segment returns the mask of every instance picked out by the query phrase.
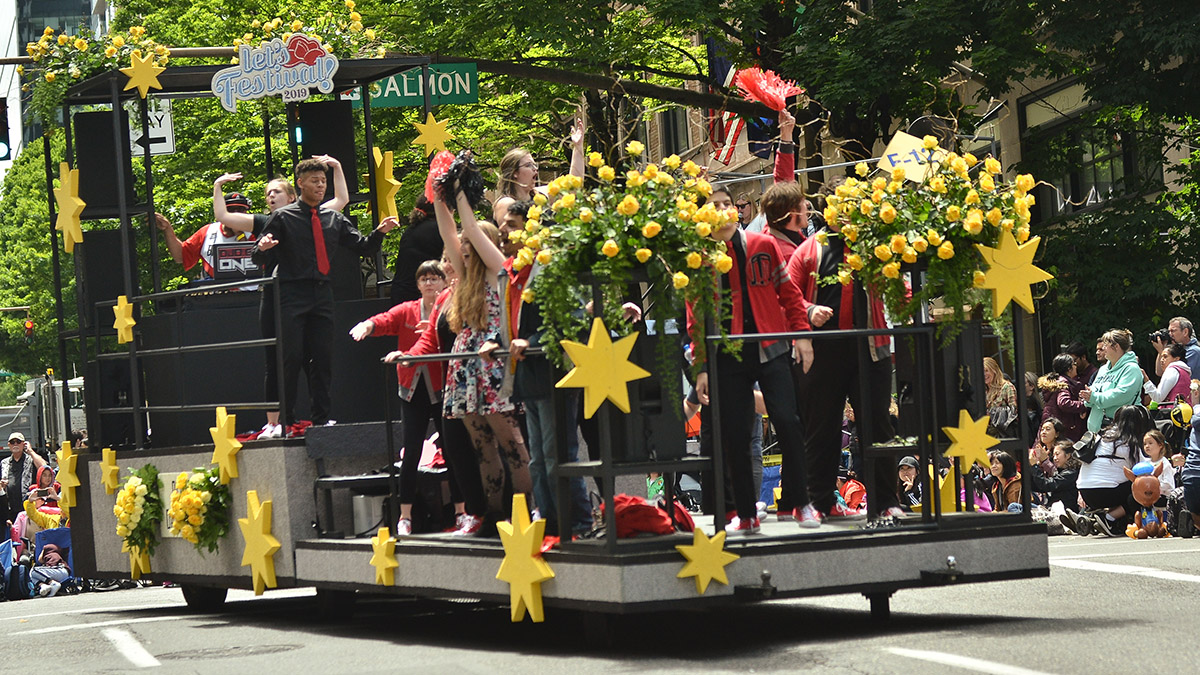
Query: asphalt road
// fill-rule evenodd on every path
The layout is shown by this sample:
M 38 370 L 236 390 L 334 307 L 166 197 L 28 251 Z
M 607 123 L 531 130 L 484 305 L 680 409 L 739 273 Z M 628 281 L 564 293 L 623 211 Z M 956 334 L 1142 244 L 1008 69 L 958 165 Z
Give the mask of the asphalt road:
M 1200 563 L 1200 540 L 1139 541 L 1068 536 L 1050 538 L 1052 572 L 1049 578 L 898 592 L 893 598 L 891 620 L 873 624 L 864 597 L 842 596 L 741 606 L 716 610 L 629 616 L 613 621 L 608 646 L 586 639 L 583 615 L 548 608 L 546 624 L 509 624 L 507 608 L 470 602 L 360 599 L 352 618 L 325 616 L 311 589 L 276 591 L 257 599 L 247 592 L 233 591 L 223 613 L 206 615 L 188 613 L 178 589 L 157 587 L 0 603 L 0 631 L 5 637 L 6 667 L 73 673 L 156 671 L 190 673 L 455 673 L 772 672 L 867 673 L 1065 673 L 1188 672 L 1200 658 L 1190 621 L 1196 616 Z

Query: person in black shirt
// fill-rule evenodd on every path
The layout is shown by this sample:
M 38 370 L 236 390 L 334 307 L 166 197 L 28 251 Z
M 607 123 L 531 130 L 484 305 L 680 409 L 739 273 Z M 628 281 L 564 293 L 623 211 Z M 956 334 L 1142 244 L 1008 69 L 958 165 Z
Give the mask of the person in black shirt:
M 325 164 L 315 158 L 297 163 L 295 175 L 301 199 L 272 212 L 256 245 L 254 261 L 261 266 L 277 266 L 284 359 L 285 420 L 288 425 L 295 423 L 294 406 L 299 371 L 306 363 L 309 369 L 310 411 L 313 425 L 329 423 L 331 404 L 329 389 L 332 374 L 333 298 L 330 271 L 333 245 L 345 246 L 362 256 L 378 250 L 384 236 L 398 224 L 395 217 L 386 218 L 365 238 L 344 215 L 319 206 L 326 190 Z
M 421 298 L 421 293 L 416 284 L 416 273 L 421 264 L 428 260 L 437 260 L 442 257 L 443 244 L 437 225 L 432 203 L 422 194 L 417 199 L 413 209 L 409 216 L 409 224 L 404 230 L 399 241 L 390 290 L 390 296 L 394 305 Z

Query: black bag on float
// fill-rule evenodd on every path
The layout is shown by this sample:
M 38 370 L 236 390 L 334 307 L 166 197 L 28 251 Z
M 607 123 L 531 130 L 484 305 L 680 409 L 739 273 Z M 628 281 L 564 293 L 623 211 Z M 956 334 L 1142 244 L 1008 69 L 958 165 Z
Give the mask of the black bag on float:
M 1083 463 L 1088 464 L 1095 460 L 1097 447 L 1100 439 L 1099 435 L 1087 430 L 1082 436 L 1073 446 L 1076 457 Z

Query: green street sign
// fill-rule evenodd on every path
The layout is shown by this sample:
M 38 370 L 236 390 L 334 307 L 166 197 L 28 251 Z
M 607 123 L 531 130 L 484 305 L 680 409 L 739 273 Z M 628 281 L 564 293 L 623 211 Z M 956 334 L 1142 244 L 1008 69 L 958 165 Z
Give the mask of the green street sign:
M 429 67 L 429 79 L 430 103 L 434 105 L 449 104 L 469 104 L 478 102 L 478 76 L 476 64 L 472 63 L 435 64 Z M 420 107 L 424 105 L 423 94 L 424 90 L 420 68 L 415 68 L 370 84 L 371 108 L 388 107 Z M 341 94 L 342 100 L 350 100 L 355 108 L 361 107 L 361 88 Z

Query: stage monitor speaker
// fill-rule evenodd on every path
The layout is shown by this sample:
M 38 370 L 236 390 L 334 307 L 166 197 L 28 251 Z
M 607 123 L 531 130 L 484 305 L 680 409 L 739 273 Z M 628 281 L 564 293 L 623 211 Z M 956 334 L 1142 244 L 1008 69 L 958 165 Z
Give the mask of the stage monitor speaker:
M 111 216 L 119 207 L 119 197 L 114 159 L 117 147 L 114 143 L 112 115 L 107 111 L 76 113 L 73 117 L 76 167 L 79 171 L 79 196 L 87 205 L 82 215 L 85 220 Z M 120 126 L 121 132 L 120 146 L 123 151 L 122 171 L 125 183 L 125 203 L 130 206 L 136 202 L 132 172 L 128 114 L 122 109 Z
M 103 308 L 98 315 L 94 303 L 115 300 L 125 293 L 124 286 L 123 261 L 121 253 L 121 233 L 119 229 L 94 229 L 87 232 L 84 242 L 77 244 L 75 249 L 76 279 L 83 308 L 83 325 L 87 328 L 97 325 L 104 334 L 113 334 L 111 312 Z M 133 265 L 134 295 L 138 294 L 138 264 L 135 245 L 131 238 L 129 255 Z
M 299 131 L 297 140 L 300 150 L 299 155 L 301 159 L 324 154 L 331 155 L 341 163 L 350 194 L 358 193 L 358 176 L 356 158 L 355 125 L 350 101 L 333 100 L 298 104 L 295 108 L 297 116 L 295 126 Z M 324 200 L 333 199 L 334 190 L 331 174 Z
M 98 409 L 129 406 L 131 399 L 131 381 L 128 361 L 123 360 L 88 361 L 86 372 L 85 407 L 88 412 L 88 429 L 90 442 L 94 447 L 129 448 L 134 446 L 134 430 L 132 414 L 128 412 L 118 413 L 100 413 Z M 144 378 L 139 374 L 143 387 L 144 392 Z

